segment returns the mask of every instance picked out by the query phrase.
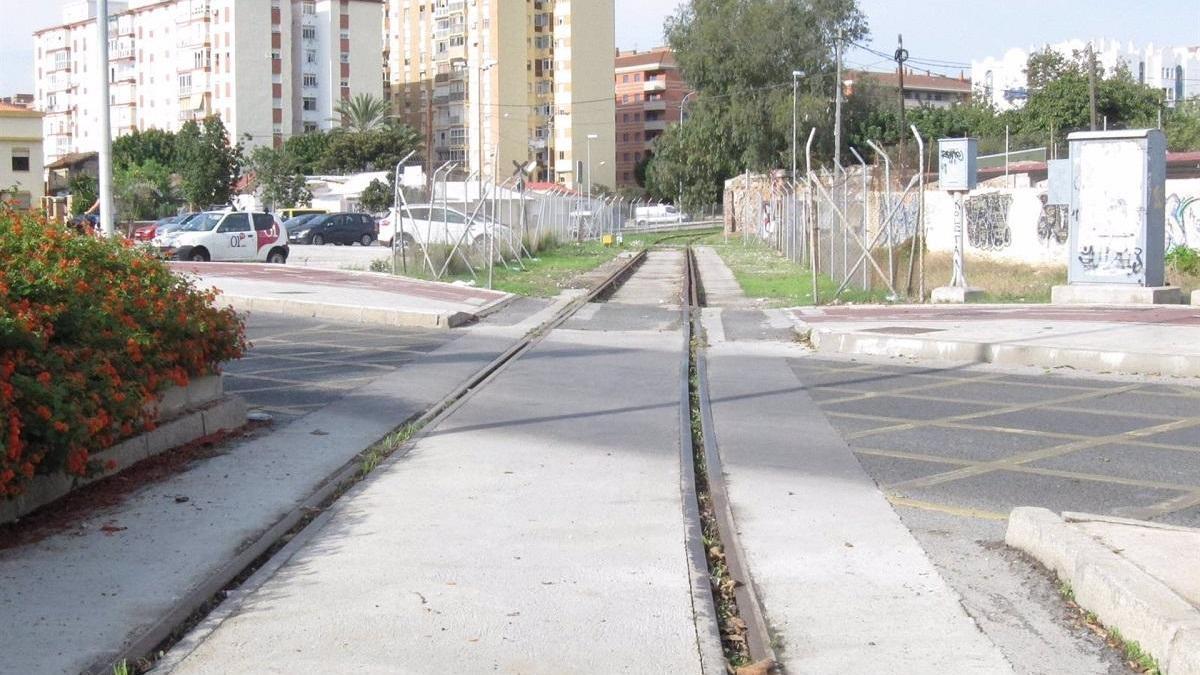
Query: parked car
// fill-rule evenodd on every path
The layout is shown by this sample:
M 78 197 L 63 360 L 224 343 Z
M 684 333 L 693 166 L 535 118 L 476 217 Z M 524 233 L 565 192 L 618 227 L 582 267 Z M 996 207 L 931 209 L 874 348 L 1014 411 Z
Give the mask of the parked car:
M 287 230 L 275 216 L 264 212 L 211 211 L 198 214 L 177 230 L 156 237 L 152 242 L 165 257 L 198 262 L 225 261 L 267 262 L 277 264 L 285 264 L 289 253 Z
M 326 215 L 315 215 L 311 218 L 299 223 L 293 228 L 288 228 L 288 239 L 290 243 L 297 244 L 323 245 L 329 243 L 350 245 L 356 243 L 369 247 L 377 238 L 377 226 L 374 217 L 363 213 L 335 213 Z
M 185 213 L 160 219 L 149 225 L 145 225 L 135 229 L 132 234 L 132 240 L 139 242 L 148 242 L 153 240 L 157 236 L 161 234 L 165 234 L 176 230 L 191 219 L 198 215 L 197 213 Z
M 293 218 L 305 215 L 319 215 L 328 214 L 328 211 L 324 209 L 302 208 L 286 208 L 279 211 L 277 215 L 285 223 Z
M 461 211 L 440 205 L 418 204 L 398 211 L 404 215 L 402 226 L 404 237 L 401 244 L 418 243 L 422 245 L 437 244 L 455 244 L 459 242 L 478 247 L 486 243 L 487 221 L 480 216 L 468 224 L 470 217 Z M 393 208 L 379 223 L 379 240 L 382 245 L 390 247 L 395 236 L 397 209 Z M 512 232 L 504 225 L 494 223 L 495 237 L 499 239 L 510 236 Z
M 659 205 L 636 208 L 634 212 L 634 221 L 637 227 L 644 227 L 648 225 L 672 223 L 677 223 L 690 220 L 690 216 L 679 211 L 674 205 Z
M 320 217 L 325 214 L 304 214 L 288 219 L 284 219 L 283 223 L 289 234 L 289 236 L 296 232 L 300 231 L 304 228 L 304 224 L 316 218 Z

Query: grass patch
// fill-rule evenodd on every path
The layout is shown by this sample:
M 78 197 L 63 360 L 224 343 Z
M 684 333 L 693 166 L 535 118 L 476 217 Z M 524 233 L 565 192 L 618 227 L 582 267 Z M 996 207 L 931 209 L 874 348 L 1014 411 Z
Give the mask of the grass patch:
M 697 239 L 696 244 L 712 246 L 731 270 L 745 294 L 752 300 L 761 300 L 769 307 L 784 307 L 813 304 L 811 275 L 809 270 L 794 263 L 764 243 L 753 238 L 743 239 L 739 236 L 732 236 L 727 239 L 719 232 Z M 848 287 L 838 298 L 838 303 L 851 304 L 887 302 L 887 290 L 864 291 Z M 825 275 L 818 275 L 819 301 L 828 304 L 841 283 Z
M 1118 629 L 1104 626 L 1094 613 L 1081 607 L 1076 601 L 1074 592 L 1069 583 L 1060 580 L 1057 588 L 1071 611 L 1083 625 L 1104 640 L 1107 645 L 1121 654 L 1126 665 L 1136 673 L 1147 675 L 1162 675 L 1161 667 L 1153 656 L 1145 652 L 1136 641 L 1125 639 Z
M 535 242 L 538 248 L 533 259 L 522 258 L 521 265 L 512 260 L 512 254 L 505 255 L 505 262 L 496 261 L 493 271 L 493 289 L 521 295 L 539 297 L 553 297 L 563 289 L 576 287 L 576 279 L 614 258 L 623 250 L 634 248 L 629 245 L 604 247 L 600 242 L 560 243 L 550 240 Z M 487 268 L 478 256 L 472 257 L 474 276 L 457 254 L 452 260 L 448 273 L 440 280 L 448 282 L 473 282 L 476 286 L 485 287 L 487 283 Z M 420 251 L 405 252 L 408 277 L 433 280 L 435 276 L 429 269 Z M 441 268 L 449 252 L 432 247 L 429 252 L 435 267 Z M 391 272 L 391 259 L 372 262 L 371 271 Z
M 1050 303 L 1052 286 L 1067 284 L 1067 266 L 1038 266 L 1021 263 L 1004 262 L 968 257 L 965 264 L 966 277 L 971 286 L 984 290 L 987 294 L 983 302 L 992 303 Z M 925 258 L 926 292 L 931 292 L 932 288 L 947 284 L 952 276 L 953 254 L 946 252 L 927 252 Z

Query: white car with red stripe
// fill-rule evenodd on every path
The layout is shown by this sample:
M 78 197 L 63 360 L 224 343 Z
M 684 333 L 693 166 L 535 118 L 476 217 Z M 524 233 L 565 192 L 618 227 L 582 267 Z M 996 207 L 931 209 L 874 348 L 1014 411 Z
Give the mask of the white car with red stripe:
M 221 261 L 264 262 L 278 264 L 285 263 L 290 252 L 286 229 L 275 215 L 262 212 L 228 211 L 214 211 L 199 214 L 179 229 L 155 238 L 151 242 L 165 257 L 196 262 Z

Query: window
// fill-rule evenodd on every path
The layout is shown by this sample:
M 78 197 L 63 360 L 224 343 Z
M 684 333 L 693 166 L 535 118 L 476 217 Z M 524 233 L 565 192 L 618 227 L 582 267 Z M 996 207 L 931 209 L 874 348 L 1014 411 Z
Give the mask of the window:
M 305 50 L 305 63 L 310 64 L 317 64 L 317 54 L 316 50 Z
M 254 229 L 260 231 L 270 231 L 274 226 L 274 220 L 271 215 L 263 213 L 253 214 Z
M 317 102 L 315 97 L 304 97 L 302 103 L 303 110 L 308 111 L 317 111 Z
M 30 153 L 29 148 L 12 148 L 11 169 L 14 172 L 30 172 Z
M 303 76 L 303 87 L 308 88 L 314 88 L 318 87 L 317 74 L 305 73 Z
M 304 133 L 310 133 L 318 131 L 318 124 L 314 122 L 304 122 L 303 127 Z
M 316 38 L 316 26 L 302 26 L 302 35 L 303 39 L 311 40 Z
M 243 213 L 233 213 L 226 216 L 219 229 L 218 232 L 245 232 L 251 230 L 249 219 L 249 214 Z
M 304 0 L 302 8 L 302 13 L 305 15 L 315 15 L 315 0 Z

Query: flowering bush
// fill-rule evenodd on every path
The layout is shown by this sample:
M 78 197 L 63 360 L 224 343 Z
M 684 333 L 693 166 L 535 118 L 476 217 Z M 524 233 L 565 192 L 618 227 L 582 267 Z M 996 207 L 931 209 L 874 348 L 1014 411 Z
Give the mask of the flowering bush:
M 124 241 L 106 240 L 78 233 L 8 209 L 0 208 L 0 498 L 19 495 L 33 475 L 60 472 L 83 476 L 93 469 L 91 454 L 154 426 L 157 393 L 172 384 L 187 385 L 189 378 L 215 373 L 221 362 L 240 357 L 245 350 L 244 327 L 234 311 L 213 308 L 213 292 L 203 292 L 170 272 L 166 265 Z

